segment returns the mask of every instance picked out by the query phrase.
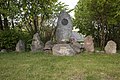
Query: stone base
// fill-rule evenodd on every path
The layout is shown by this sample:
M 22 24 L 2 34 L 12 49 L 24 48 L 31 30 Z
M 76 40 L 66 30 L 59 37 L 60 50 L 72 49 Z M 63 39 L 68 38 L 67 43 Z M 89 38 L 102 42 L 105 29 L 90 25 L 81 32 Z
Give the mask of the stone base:
M 72 56 L 76 54 L 76 53 L 72 47 L 68 44 L 55 44 L 52 49 L 53 55 L 62 56 Z

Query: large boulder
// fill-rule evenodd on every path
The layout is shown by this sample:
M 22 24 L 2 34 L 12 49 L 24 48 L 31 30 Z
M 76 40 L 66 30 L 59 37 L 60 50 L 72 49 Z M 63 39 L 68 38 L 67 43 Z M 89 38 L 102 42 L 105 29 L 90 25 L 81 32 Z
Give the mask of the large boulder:
M 65 11 L 62 11 L 59 16 L 58 19 L 57 23 L 56 36 L 57 43 L 65 42 L 69 42 L 70 39 L 72 34 L 72 27 L 73 27 L 71 18 L 69 14 Z
M 52 49 L 53 55 L 64 56 L 70 56 L 75 55 L 76 52 L 74 51 L 72 47 L 68 44 L 57 44 L 55 45 L 54 45 Z
M 25 43 L 21 40 L 20 39 L 16 45 L 16 51 L 19 52 L 25 51 Z
M 108 41 L 106 46 L 105 47 L 105 52 L 108 54 L 112 54 L 116 53 L 117 49 L 116 51 L 117 45 L 114 41 L 110 40 L 111 41 Z
M 94 52 L 94 45 L 92 36 L 87 36 L 86 38 L 85 36 L 84 43 L 84 47 L 87 52 Z
M 35 34 L 34 34 L 31 46 L 31 51 L 35 52 L 41 50 L 43 50 L 44 46 L 44 43 L 41 41 L 38 33 L 37 33 Z

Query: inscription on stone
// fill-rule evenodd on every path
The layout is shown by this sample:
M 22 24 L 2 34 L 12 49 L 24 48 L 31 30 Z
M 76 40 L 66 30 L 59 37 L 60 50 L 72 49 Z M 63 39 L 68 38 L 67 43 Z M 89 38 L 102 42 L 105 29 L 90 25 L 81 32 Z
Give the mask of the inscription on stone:
M 67 25 L 68 24 L 68 20 L 64 18 L 61 22 L 63 25 Z

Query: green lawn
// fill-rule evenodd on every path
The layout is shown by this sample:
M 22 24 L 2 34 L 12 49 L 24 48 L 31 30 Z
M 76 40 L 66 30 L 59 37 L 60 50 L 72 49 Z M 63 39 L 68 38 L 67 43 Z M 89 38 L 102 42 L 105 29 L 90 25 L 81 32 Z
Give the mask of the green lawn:
M 84 53 L 73 56 L 66 56 L 62 57 L 58 56 L 54 56 L 50 54 L 36 53 L 1 53 L 0 56 L 0 80 L 120 80 L 120 54 L 109 55 L 103 54 L 90 54 Z

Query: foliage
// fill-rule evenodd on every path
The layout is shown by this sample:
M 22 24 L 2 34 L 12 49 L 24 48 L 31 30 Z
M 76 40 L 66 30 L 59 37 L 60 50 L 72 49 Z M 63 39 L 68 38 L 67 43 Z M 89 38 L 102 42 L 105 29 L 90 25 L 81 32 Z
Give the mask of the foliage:
M 8 31 L 1 31 L 0 34 L 0 48 L 1 48 L 5 49 L 3 48 L 10 49 L 14 49 L 17 42 L 19 38 L 18 34 L 16 34 L 16 31 L 12 30 Z
M 55 24 L 57 19 L 58 13 L 62 10 L 66 8 L 66 5 L 63 3 L 57 1 L 59 0 L 0 0 L 0 33 L 1 34 L 0 37 L 1 42 L 0 43 L 1 46 L 0 47 L 1 48 L 11 49 L 14 50 L 16 44 L 19 39 L 23 39 L 26 43 L 29 43 L 25 46 L 27 46 L 27 50 L 28 48 L 29 50 L 32 39 L 33 33 L 34 35 L 37 31 L 40 35 L 41 39 L 45 42 L 51 39 L 52 36 L 53 38 L 53 34 L 55 29 L 56 24 Z M 8 40 L 6 36 L 10 36 L 8 38 Z M 28 36 L 29 38 L 26 37 Z M 11 34 L 13 35 L 10 35 Z
M 19 18 L 18 13 L 19 15 L 20 10 L 19 9 L 19 2 L 16 0 L 0 0 L 0 15 L 1 19 L 0 20 L 1 22 L 0 29 L 3 30 L 10 29 L 10 27 L 14 28 L 15 26 L 18 22 L 17 22 Z M 3 26 L 3 29 L 2 28 Z
M 0 49 L 6 49 L 12 51 L 10 50 L 15 50 L 15 48 L 17 43 L 20 39 L 24 41 L 26 42 L 24 43 L 28 43 L 26 44 L 31 43 L 29 41 L 31 37 L 30 36 L 30 35 L 24 32 L 24 33 L 19 30 L 13 29 L 12 30 L 0 31 Z M 27 46 L 27 48 L 28 48 L 28 47 Z
M 86 35 L 91 35 L 93 36 L 95 41 L 98 47 L 99 46 L 104 47 L 107 41 L 111 39 L 117 42 L 118 44 L 120 37 L 116 38 L 118 37 L 115 36 L 120 34 L 120 27 L 119 29 L 120 25 L 119 23 L 120 21 L 120 7 L 118 3 L 120 3 L 120 0 L 79 0 L 79 1 L 75 9 L 75 15 L 74 24 L 78 29 L 79 27 L 80 31 L 78 31 Z M 115 37 L 111 37 L 112 34 Z
M 54 23 L 50 21 L 52 20 L 56 17 L 59 12 L 64 9 L 66 5 L 65 5 L 57 0 L 48 0 L 50 1 L 46 0 L 0 0 L 0 16 L 3 28 L 5 29 L 5 27 L 6 27 L 4 23 L 7 23 L 8 27 L 10 28 L 12 25 L 12 27 L 15 26 L 22 25 L 20 26 L 25 28 L 27 25 L 27 30 L 32 32 L 33 34 L 35 31 L 35 29 L 38 29 L 39 31 L 38 27 L 43 27 L 43 24 L 45 24 L 47 20 L 47 24 L 51 25 L 49 24 L 53 23 L 52 24 Z M 38 23 L 38 17 L 40 17 L 40 23 Z M 6 22 L 5 20 L 6 18 Z M 1 24 L 0 26 L 1 28 Z M 9 25 L 8 23 L 9 22 Z
M 47 39 L 45 40 L 45 37 L 48 37 L 48 35 L 46 35 L 46 33 L 50 33 L 49 35 L 51 35 L 56 25 L 55 25 L 58 15 L 58 13 L 64 9 L 66 5 L 62 4 L 64 3 L 58 2 L 56 1 L 58 0 L 51 0 L 50 2 L 47 0 L 41 1 L 37 0 L 39 1 L 33 0 L 23 0 L 23 2 L 21 2 L 22 8 L 21 12 L 22 16 L 21 15 L 22 19 L 22 26 L 21 24 L 22 28 L 24 28 L 26 30 L 32 35 L 37 32 L 39 32 L 39 33 L 42 37 L 41 36 L 42 40 L 44 37 L 45 42 L 47 40 L 49 39 Z M 50 40 L 51 36 L 49 36 L 49 38 Z M 49 31 L 47 30 L 51 30 L 51 32 Z

